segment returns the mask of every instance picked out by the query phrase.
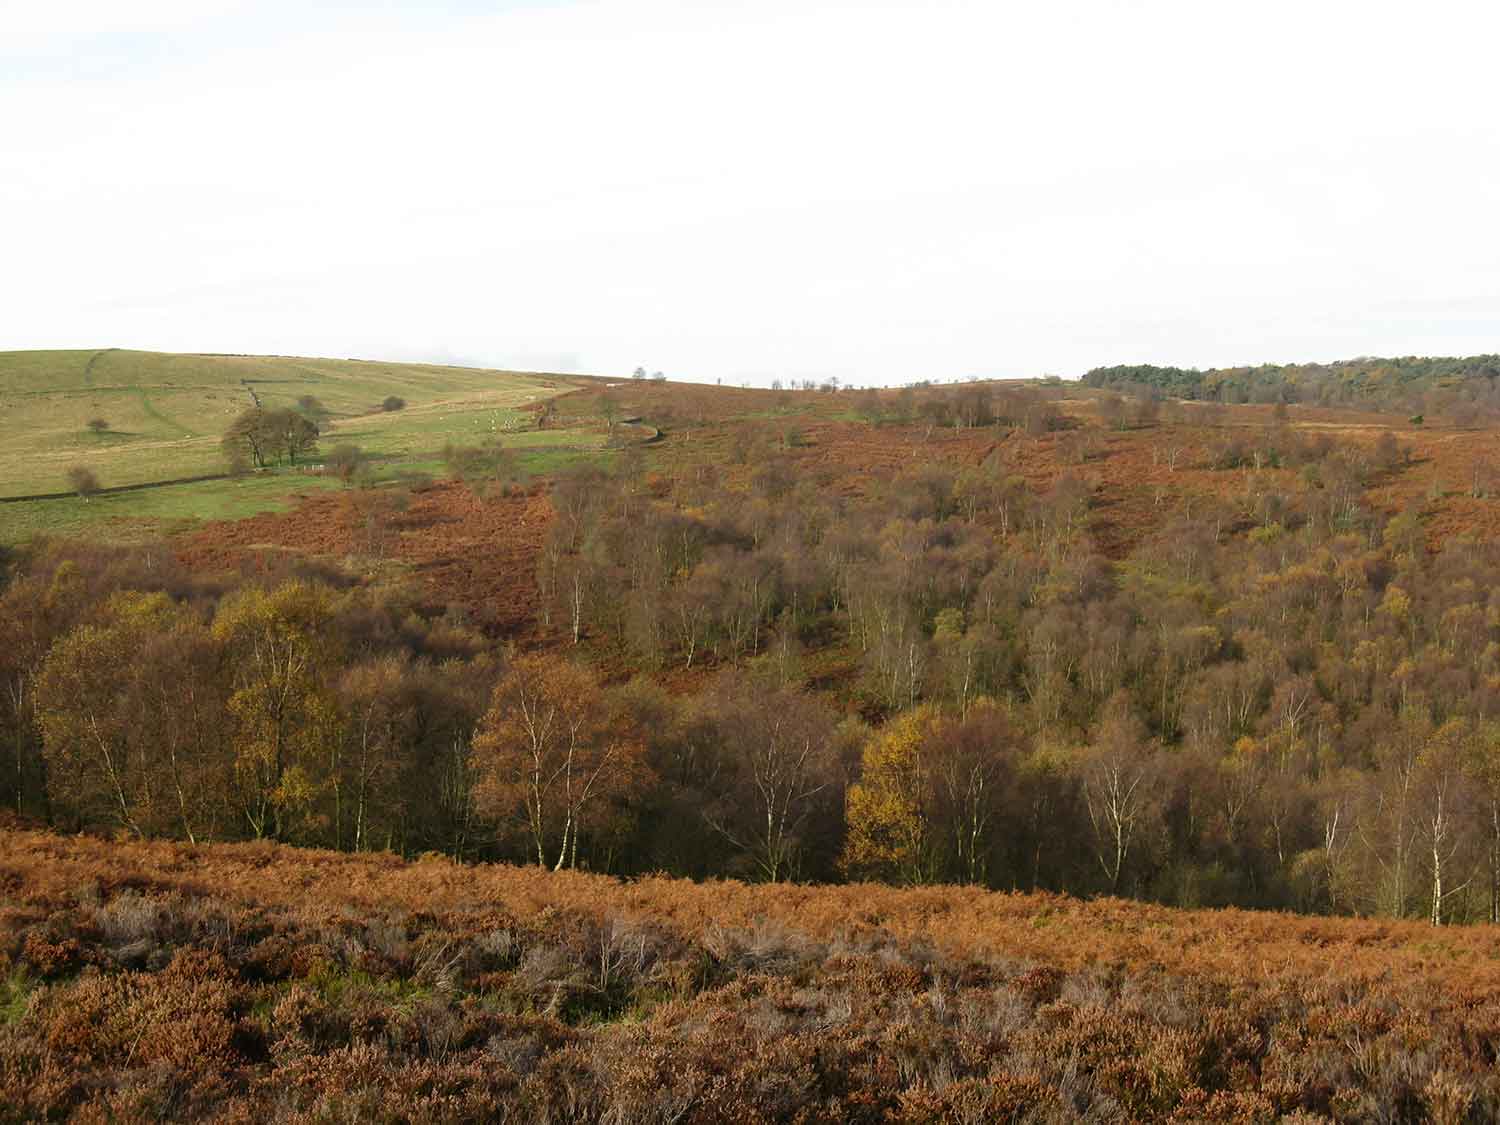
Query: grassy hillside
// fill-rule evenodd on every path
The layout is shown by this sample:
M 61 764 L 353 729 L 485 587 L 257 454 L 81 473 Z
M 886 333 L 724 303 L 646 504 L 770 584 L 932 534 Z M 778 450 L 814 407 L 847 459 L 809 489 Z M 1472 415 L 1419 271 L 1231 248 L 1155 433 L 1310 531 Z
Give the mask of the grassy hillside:
M 351 441 L 390 465 L 431 466 L 445 442 L 473 442 L 523 426 L 526 407 L 573 388 L 578 381 L 563 377 L 442 366 L 302 358 L 171 354 L 104 349 L 96 351 L 0 352 L 0 497 L 64 491 L 68 466 L 88 465 L 107 488 L 212 473 L 224 468 L 219 439 L 230 420 L 257 401 L 267 408 L 292 406 L 309 394 L 319 401 L 324 447 Z M 9 506 L 0 512 L 0 540 L 15 541 L 37 531 L 74 531 L 118 518 L 154 521 L 194 516 L 227 517 L 263 510 L 290 492 L 321 484 L 300 478 L 293 483 L 242 482 L 175 489 L 171 494 L 104 497 L 88 510 L 74 503 Z M 561 437 L 533 432 L 513 435 L 507 443 L 527 448 L 557 444 Z M 407 403 L 400 411 L 382 412 L 381 401 L 394 394 Z M 96 434 L 87 425 L 95 417 L 108 422 L 108 430 Z
M 246 845 L 124 844 L 0 829 L 0 1119 L 180 1119 L 644 1121 L 1044 1121 L 1493 1120 L 1500 1103 L 1493 1053 L 1500 1012 L 1500 966 L 1494 931 L 1157 907 L 944 888 L 750 886 L 653 878 L 631 883 L 582 874 Z

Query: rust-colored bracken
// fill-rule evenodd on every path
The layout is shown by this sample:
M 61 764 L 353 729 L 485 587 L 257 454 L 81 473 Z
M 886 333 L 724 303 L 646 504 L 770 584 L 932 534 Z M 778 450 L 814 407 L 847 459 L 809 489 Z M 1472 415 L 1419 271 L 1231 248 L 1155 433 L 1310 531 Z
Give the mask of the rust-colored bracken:
M 949 888 L 755 886 L 652 878 L 626 882 L 586 874 L 301 850 L 263 844 L 193 846 L 70 838 L 13 828 L 0 832 L 0 1118 L 303 1120 L 799 1121 L 1306 1120 L 1483 1120 L 1500 1112 L 1494 1053 L 1500 1030 L 1500 932 L 1224 911 L 1177 911 L 1137 904 Z

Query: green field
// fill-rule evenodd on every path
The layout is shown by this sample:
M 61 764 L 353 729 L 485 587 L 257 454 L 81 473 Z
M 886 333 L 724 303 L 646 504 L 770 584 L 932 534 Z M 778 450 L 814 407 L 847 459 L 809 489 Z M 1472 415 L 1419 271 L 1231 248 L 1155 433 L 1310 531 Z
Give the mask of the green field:
M 405 469 L 433 470 L 443 445 L 498 438 L 539 467 L 602 445 L 600 436 L 576 429 L 531 431 L 527 405 L 571 390 L 583 381 L 569 377 L 443 366 L 346 360 L 157 353 L 109 350 L 0 352 L 0 497 L 63 491 L 69 466 L 92 468 L 104 488 L 222 472 L 221 435 L 231 420 L 257 400 L 266 408 L 292 406 L 309 394 L 321 403 L 322 450 L 348 441 L 378 458 L 383 476 Z M 247 514 L 280 506 L 289 495 L 328 483 L 298 471 L 245 480 L 202 483 L 98 497 L 86 505 L 75 498 L 0 505 L 0 542 L 17 542 L 41 531 L 56 533 Z M 389 394 L 405 399 L 406 408 L 386 413 L 379 406 Z M 87 425 L 94 417 L 108 421 L 109 430 L 95 434 Z

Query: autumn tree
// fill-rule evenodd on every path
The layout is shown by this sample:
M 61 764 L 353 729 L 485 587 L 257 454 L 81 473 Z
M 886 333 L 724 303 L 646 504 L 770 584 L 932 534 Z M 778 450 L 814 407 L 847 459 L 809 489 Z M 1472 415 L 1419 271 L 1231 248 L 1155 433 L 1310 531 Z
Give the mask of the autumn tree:
M 934 830 L 941 841 L 946 876 L 962 883 L 985 883 L 990 875 L 990 859 L 995 839 L 1002 833 L 1005 804 L 1011 797 L 1025 745 L 1021 734 L 1000 707 L 985 697 L 967 708 L 960 719 L 947 718 L 939 727 L 929 753 Z
M 1154 788 L 1156 765 L 1139 721 L 1131 714 L 1127 697 L 1118 694 L 1110 703 L 1093 743 L 1083 753 L 1077 767 L 1092 833 L 1094 849 L 1110 893 L 1121 893 L 1128 864 L 1152 826 L 1158 812 L 1159 795 Z
M 473 751 L 479 778 L 476 793 L 480 809 L 497 820 L 520 819 L 538 864 L 558 870 L 576 865 L 579 836 L 589 826 L 591 813 L 640 782 L 643 770 L 640 741 L 613 725 L 611 712 L 595 678 L 582 667 L 555 656 L 523 656 L 514 661 L 500 679 L 474 739 Z
M 600 418 L 605 422 L 608 429 L 613 432 L 615 424 L 621 413 L 620 401 L 608 391 L 603 391 L 597 397 L 595 403 L 595 409 Z
M 338 711 L 327 681 L 339 656 L 337 639 L 331 626 L 333 609 L 327 589 L 299 579 L 271 589 L 246 588 L 220 603 L 213 624 L 214 635 L 225 650 L 232 672 L 232 692 L 227 703 L 232 733 L 235 796 L 242 816 L 256 838 L 284 839 L 306 827 L 341 736 Z
M 340 443 L 328 452 L 324 460 L 325 469 L 337 477 L 346 488 L 353 483 L 366 461 L 363 451 L 356 445 L 349 443 Z
M 100 482 L 94 471 L 86 466 L 76 465 L 69 468 L 66 473 L 69 488 L 86 502 L 100 490 Z
M 484 495 L 493 485 L 505 492 L 525 482 L 516 451 L 501 445 L 498 441 L 488 440 L 475 447 L 446 443 L 442 452 L 444 461 L 453 477 L 464 482 L 477 495 Z
M 137 698 L 121 682 L 136 665 L 137 651 L 154 622 L 170 612 L 170 603 L 163 596 L 122 595 L 109 608 L 104 623 L 81 625 L 51 647 L 38 684 L 38 716 L 46 753 L 52 807 L 76 827 L 109 824 L 141 837 L 150 834 L 155 814 L 153 789 Z
M 257 468 L 264 468 L 283 460 L 292 465 L 316 448 L 320 430 L 317 422 L 299 411 L 287 408 L 266 409 L 255 405 L 236 416 L 224 433 L 221 446 L 231 466 L 246 462 Z
M 232 470 L 247 464 L 262 469 L 270 463 L 270 455 L 261 424 L 264 413 L 259 407 L 252 407 L 238 414 L 226 429 L 221 440 L 221 448 Z
M 936 879 L 938 864 L 932 824 L 933 787 L 928 753 L 935 740 L 940 717 L 934 707 L 924 706 L 904 712 L 888 722 L 864 748 L 860 781 L 849 788 L 846 799 L 847 837 L 839 866 L 851 876 L 909 883 L 926 883 Z
M 288 464 L 295 466 L 299 457 L 309 455 L 316 447 L 321 429 L 315 420 L 297 411 L 288 409 L 266 411 L 261 419 L 266 444 L 273 456 L 279 459 L 284 457 Z
M 711 785 L 713 798 L 704 813 L 712 827 L 748 861 L 753 871 L 770 883 L 796 877 L 811 821 L 831 794 L 835 734 L 833 718 L 820 703 L 796 689 L 774 687 L 754 677 L 733 673 L 722 676 L 704 702 L 723 755 L 723 768 Z
M 1433 731 L 1429 715 L 1408 707 L 1388 729 L 1375 748 L 1375 768 L 1367 774 L 1365 800 L 1359 812 L 1358 829 L 1364 852 L 1372 864 L 1366 903 L 1374 911 L 1398 918 L 1405 917 L 1413 906 L 1421 901 L 1424 822 L 1424 759 Z
M 4 734 L 8 760 L 6 772 L 17 813 L 32 813 L 51 818 L 46 782 L 46 766 L 38 720 L 37 686 L 51 648 L 91 609 L 88 591 L 77 566 L 66 558 L 50 572 L 18 578 L 0 593 L 0 729 Z
M 192 841 L 233 833 L 233 761 L 227 710 L 229 681 L 222 651 L 206 624 L 186 606 L 173 613 L 163 627 L 154 628 L 138 650 L 132 684 L 143 715 L 142 733 L 150 742 L 150 758 L 161 800 L 160 831 Z
M 1487 907 L 1487 920 L 1493 923 L 1500 922 L 1500 728 L 1490 721 L 1477 725 L 1465 745 L 1465 767 L 1473 785 L 1474 799 L 1478 807 L 1479 835 L 1483 842 Z
M 928 704 L 906 712 L 889 721 L 864 747 L 860 780 L 849 789 L 846 801 L 847 835 L 840 865 L 847 874 L 918 884 L 942 879 L 983 884 L 988 876 L 991 847 L 1016 771 L 1022 741 L 1001 710 L 987 699 L 974 705 L 962 719 L 944 715 Z
M 52 807 L 80 826 L 111 824 L 139 836 L 174 834 L 191 840 L 218 823 L 216 803 L 224 793 L 226 759 L 222 742 L 224 697 L 220 689 L 216 651 L 203 625 L 161 593 L 121 592 L 110 599 L 99 622 L 82 624 L 51 647 L 38 687 L 39 719 L 45 742 Z
M 399 820 L 403 796 L 399 784 L 402 752 L 412 740 L 413 708 L 404 691 L 408 660 L 394 653 L 368 659 L 346 669 L 334 687 L 343 720 L 341 742 L 332 745 L 335 755 L 328 772 L 332 801 L 332 839 L 335 847 L 359 851 L 369 850 L 373 843 L 372 823 Z
M 490 701 L 497 673 L 495 660 L 483 652 L 469 659 L 416 660 L 403 666 L 399 693 L 393 698 L 383 684 L 377 692 L 354 697 L 380 700 L 377 713 L 398 710 L 400 721 L 390 738 L 393 759 L 376 774 L 363 838 L 372 846 L 389 846 L 405 850 L 438 850 L 461 859 L 482 853 L 488 839 L 474 799 L 479 776 L 471 749 L 475 730 Z M 394 805 L 388 806 L 383 797 L 393 791 L 399 795 Z M 346 713 L 357 723 L 359 714 L 346 702 Z M 347 701 L 355 684 L 341 685 Z
M 1450 900 L 1465 893 L 1483 868 L 1482 848 L 1475 848 L 1483 836 L 1474 830 L 1482 805 L 1469 766 L 1473 759 L 1474 732 L 1463 720 L 1453 720 L 1434 731 L 1421 750 L 1418 765 L 1416 818 L 1423 863 L 1428 877 L 1427 916 L 1432 925 L 1443 925 L 1451 916 Z

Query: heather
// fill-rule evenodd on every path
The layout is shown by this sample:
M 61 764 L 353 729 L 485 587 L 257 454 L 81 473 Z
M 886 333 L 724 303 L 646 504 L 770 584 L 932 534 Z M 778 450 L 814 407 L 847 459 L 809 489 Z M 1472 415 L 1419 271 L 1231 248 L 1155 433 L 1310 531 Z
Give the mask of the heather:
M 356 856 L 262 843 L 198 846 L 69 838 L 12 828 L 0 836 L 0 1099 L 7 1120 L 60 1119 L 722 1121 L 1486 1120 L 1500 1110 L 1493 1051 L 1500 1020 L 1500 941 L 1490 930 L 1235 911 L 1179 911 L 1118 900 L 996 893 L 973 888 L 818 887 L 611 877 L 506 865 L 463 866 L 439 857 Z

